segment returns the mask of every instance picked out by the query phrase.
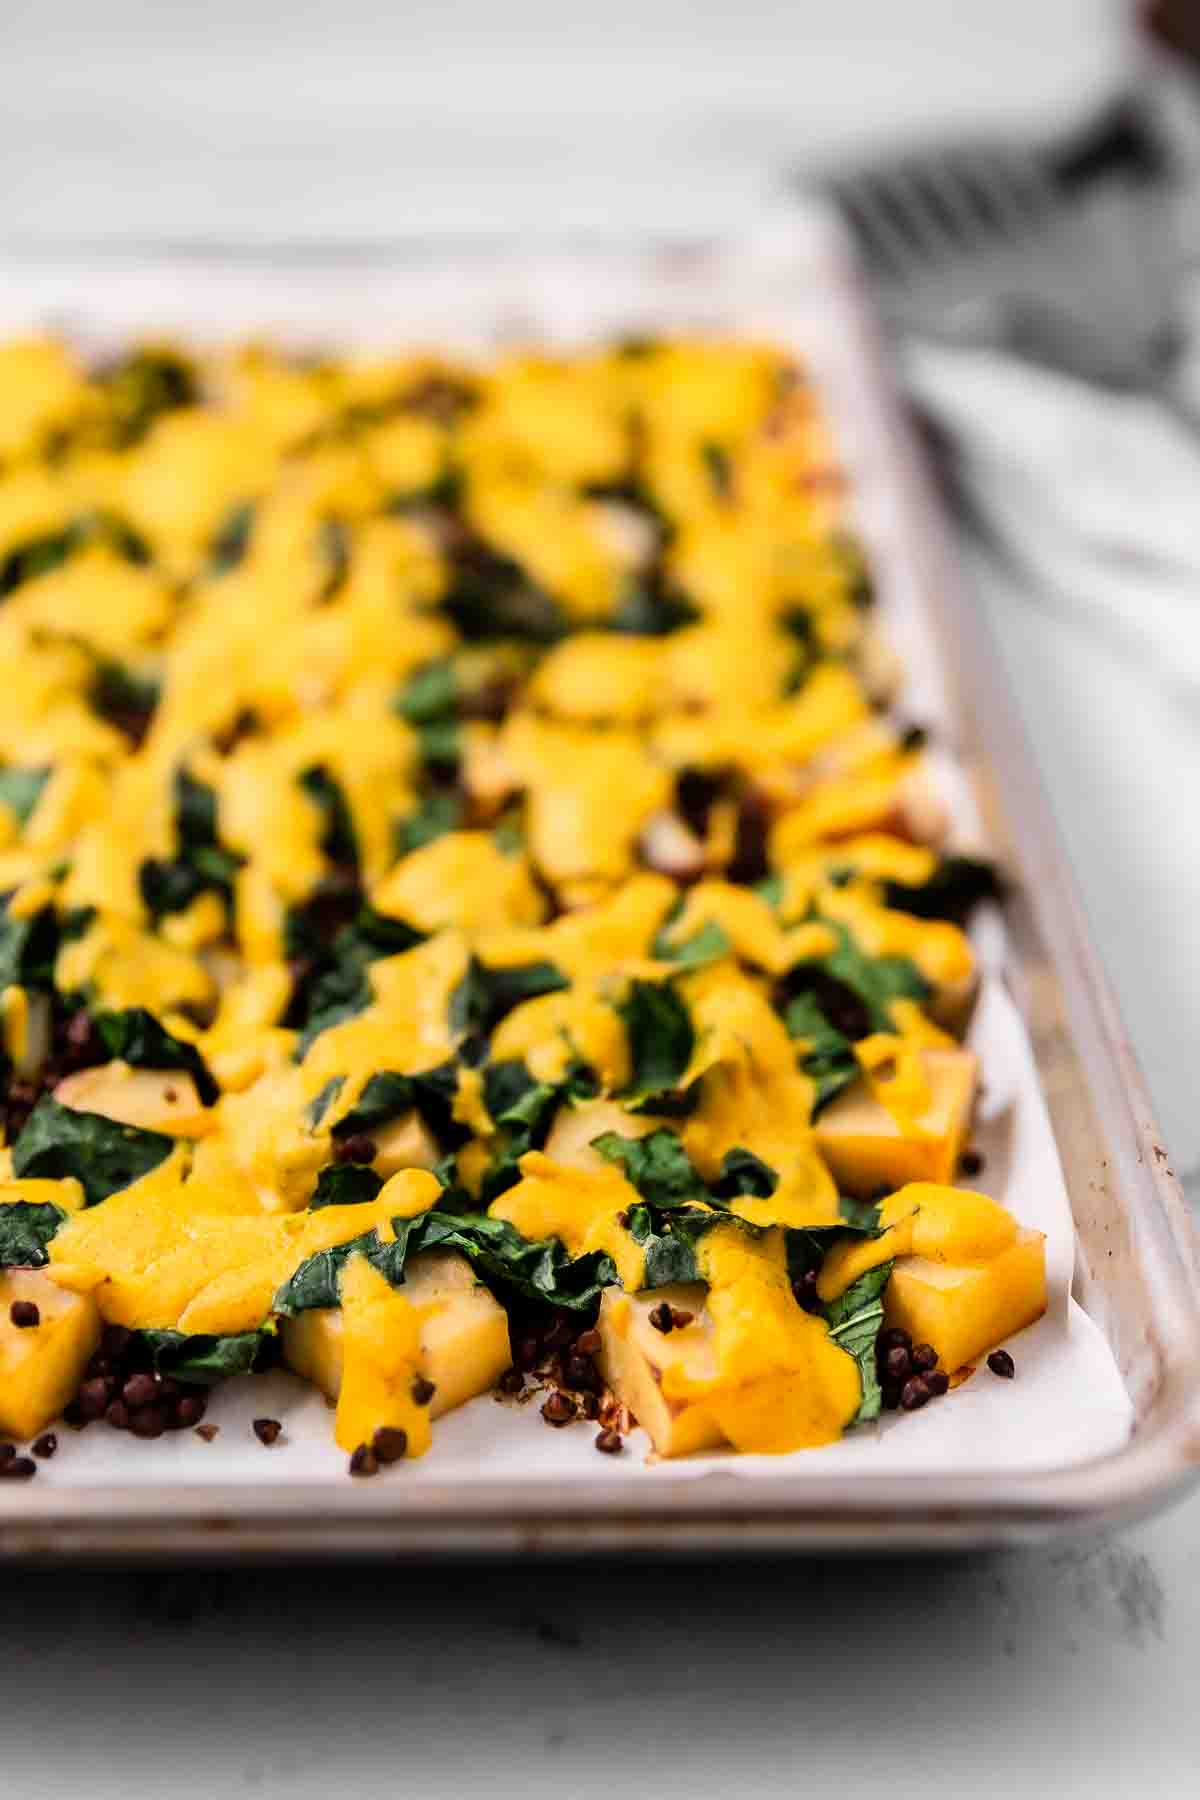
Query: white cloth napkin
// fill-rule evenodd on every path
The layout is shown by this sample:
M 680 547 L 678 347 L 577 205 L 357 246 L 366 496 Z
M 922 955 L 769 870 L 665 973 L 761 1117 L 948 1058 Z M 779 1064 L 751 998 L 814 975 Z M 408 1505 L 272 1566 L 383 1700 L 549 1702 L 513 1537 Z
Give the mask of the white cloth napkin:
M 1031 598 L 1085 623 L 1122 652 L 1148 665 L 1177 697 L 1200 707 L 1200 434 L 1155 398 L 1105 392 L 1003 353 L 912 340 L 903 354 L 911 393 L 950 441 L 955 477 L 974 514 L 1030 583 Z
M 910 341 L 901 352 L 909 392 L 947 444 L 953 482 L 1002 559 L 975 556 L 977 591 L 1000 642 L 1124 1016 L 1144 1067 L 1174 1168 L 1200 1203 L 1200 1119 L 1195 1100 L 1194 1055 L 1200 1007 L 1200 649 L 1200 439 L 1165 406 L 1149 398 L 1105 392 L 999 352 Z

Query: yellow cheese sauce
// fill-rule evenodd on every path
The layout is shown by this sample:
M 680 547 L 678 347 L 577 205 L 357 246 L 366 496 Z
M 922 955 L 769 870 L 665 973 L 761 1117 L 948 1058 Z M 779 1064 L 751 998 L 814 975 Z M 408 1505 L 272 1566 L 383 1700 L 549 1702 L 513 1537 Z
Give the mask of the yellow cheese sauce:
M 829 1441 L 856 1415 L 861 1395 L 856 1363 L 792 1294 L 786 1232 L 826 1233 L 820 1299 L 829 1304 L 874 1266 L 904 1256 L 983 1264 L 1017 1227 L 988 1200 L 908 1177 L 950 1169 L 968 1129 L 975 1062 L 942 1027 L 966 1017 L 976 970 L 959 925 L 888 905 L 889 886 L 933 892 L 943 863 L 912 823 L 921 754 L 878 702 L 879 649 L 863 560 L 847 527 L 843 479 L 814 393 L 793 358 L 763 342 L 695 337 L 457 362 L 423 353 L 302 362 L 262 344 L 197 355 L 181 344 L 145 343 L 98 370 L 47 336 L 0 345 L 0 651 L 8 676 L 0 740 L 0 1040 L 5 1091 L 0 1202 L 46 1235 L 46 1280 L 112 1325 L 219 1337 L 273 1330 L 279 1294 L 307 1261 L 371 1233 L 380 1244 L 465 1220 L 458 1255 L 511 1307 L 521 1246 L 552 1241 L 542 1300 L 576 1304 L 559 1266 L 591 1268 L 632 1296 L 676 1269 L 703 1288 L 716 1373 L 663 1366 L 662 1389 L 739 1449 L 781 1451 Z M 429 1411 L 411 1398 L 427 1318 L 357 1253 L 339 1266 L 345 1365 L 334 1432 L 350 1452 L 389 1429 L 420 1455 L 429 1444 Z M 840 1235 L 847 1206 L 890 1188 L 876 1236 Z M 623 1167 L 591 1145 L 607 1131 L 639 1146 Z
M 862 1387 L 855 1361 L 831 1339 L 825 1322 L 797 1307 L 789 1283 L 782 1231 L 774 1230 L 759 1239 L 750 1239 L 731 1226 L 720 1226 L 703 1240 L 699 1263 L 709 1289 L 707 1307 L 712 1323 L 717 1371 L 714 1377 L 697 1382 L 668 1361 L 662 1376 L 663 1393 L 671 1400 L 704 1406 L 730 1443 L 742 1451 L 779 1454 L 836 1440 L 859 1408 Z

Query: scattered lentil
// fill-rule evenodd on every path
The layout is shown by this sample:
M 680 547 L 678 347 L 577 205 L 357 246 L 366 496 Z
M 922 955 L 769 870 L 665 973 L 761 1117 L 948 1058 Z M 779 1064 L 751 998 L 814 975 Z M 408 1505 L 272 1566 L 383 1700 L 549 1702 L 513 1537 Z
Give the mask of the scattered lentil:
M 662 1334 L 668 1334 L 674 1329 L 674 1318 L 670 1305 L 664 1301 L 655 1306 L 649 1313 L 649 1323 Z
M 570 1396 L 556 1389 L 541 1407 L 542 1418 L 549 1424 L 558 1427 L 566 1425 L 576 1417 L 576 1406 Z
M 261 1417 L 253 1420 L 252 1425 L 253 1432 L 261 1444 L 267 1447 L 274 1445 L 278 1440 L 282 1431 L 281 1421 L 267 1417 Z
M 917 1410 L 926 1405 L 931 1397 L 930 1390 L 924 1376 L 916 1375 L 905 1382 L 900 1392 L 899 1405 L 905 1411 Z
M 960 1161 L 960 1169 L 962 1174 L 972 1178 L 978 1176 L 983 1170 L 985 1166 L 985 1158 L 979 1151 L 973 1148 L 969 1148 L 963 1152 Z
M 378 1472 L 379 1462 L 376 1453 L 364 1442 L 355 1448 L 349 1460 L 349 1473 L 353 1476 L 360 1477 L 373 1476 Z
M 623 1449 L 623 1441 L 619 1433 L 610 1427 L 606 1427 L 599 1432 L 595 1440 L 595 1448 L 602 1453 L 611 1454 L 619 1454 Z
M 35 1439 L 31 1446 L 32 1451 L 35 1456 L 42 1459 L 49 1459 L 56 1453 L 58 1446 L 58 1437 L 52 1430 L 43 1433 Z
M 155 1401 L 158 1396 L 158 1385 L 152 1375 L 143 1372 L 134 1374 L 127 1379 L 121 1390 L 121 1397 L 125 1404 L 132 1409 L 143 1407 Z
M 564 1373 L 566 1384 L 573 1389 L 585 1392 L 594 1392 L 598 1386 L 599 1380 L 593 1364 L 588 1357 L 572 1354 L 565 1360 Z
M 9 1314 L 12 1324 L 19 1329 L 27 1329 L 36 1328 L 40 1323 L 40 1310 L 35 1302 L 27 1300 L 15 1300 L 10 1304 Z
M 1015 1374 L 1015 1363 L 1010 1353 L 1004 1349 L 998 1349 L 991 1352 L 987 1359 L 987 1364 L 992 1373 L 1004 1379 L 1012 1379 Z
M 379 1463 L 387 1465 L 393 1464 L 404 1458 L 408 1444 L 407 1434 L 402 1428 L 392 1427 L 381 1427 L 374 1433 L 371 1448 Z
M 211 1443 L 218 1434 L 219 1428 L 216 1424 L 205 1423 L 195 1427 L 195 1435 L 207 1443 Z
M 103 1377 L 95 1377 L 84 1382 L 78 1391 L 78 1403 L 84 1420 L 97 1419 L 103 1415 L 113 1395 L 111 1378 Z
M 150 1440 L 160 1437 L 166 1429 L 166 1416 L 164 1408 L 159 1404 L 145 1406 L 129 1413 L 129 1428 L 132 1434 L 139 1438 Z
M 673 1324 L 675 1329 L 684 1329 L 694 1321 L 694 1313 L 682 1309 L 672 1308 L 671 1311 Z
M 0 1462 L 0 1479 L 27 1479 L 37 1474 L 37 1463 L 29 1456 L 16 1456 Z
M 356 1132 L 334 1142 L 334 1157 L 339 1163 L 369 1164 L 373 1162 L 378 1152 L 376 1142 L 368 1134 Z
M 802 1309 L 811 1314 L 815 1314 L 821 1310 L 821 1302 L 817 1289 L 818 1271 L 814 1268 L 808 1270 L 792 1284 L 793 1295 Z
M 423 1376 L 418 1376 L 412 1381 L 411 1396 L 415 1404 L 423 1407 L 429 1405 L 436 1392 L 436 1385 Z

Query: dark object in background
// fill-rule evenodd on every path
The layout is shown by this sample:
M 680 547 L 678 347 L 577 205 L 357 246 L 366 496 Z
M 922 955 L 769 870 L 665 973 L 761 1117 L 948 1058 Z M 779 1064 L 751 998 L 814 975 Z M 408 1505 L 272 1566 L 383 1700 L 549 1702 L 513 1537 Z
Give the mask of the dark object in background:
M 1193 0 L 1148 0 L 1141 10 L 1142 23 L 1149 34 L 1172 50 L 1195 62 L 1200 74 L 1200 9 Z

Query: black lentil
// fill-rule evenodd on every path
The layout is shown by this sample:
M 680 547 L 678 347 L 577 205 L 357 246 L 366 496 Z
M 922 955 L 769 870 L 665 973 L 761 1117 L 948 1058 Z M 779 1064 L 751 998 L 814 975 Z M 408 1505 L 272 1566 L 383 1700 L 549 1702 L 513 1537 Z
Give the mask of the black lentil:
M 670 1305 L 664 1301 L 652 1308 L 649 1314 L 649 1322 L 651 1326 L 661 1333 L 668 1334 L 674 1329 L 674 1318 Z
M 134 1342 L 134 1337 L 131 1329 L 118 1325 L 108 1325 L 103 1330 L 100 1343 L 101 1352 L 106 1356 L 118 1361 L 127 1355 Z
M 566 1425 L 576 1417 L 576 1406 L 570 1396 L 559 1390 L 554 1390 L 541 1408 L 542 1417 L 548 1424 L 558 1427 Z
M 37 1474 L 37 1463 L 29 1456 L 16 1456 L 0 1462 L 0 1479 L 27 1479 Z
M 611 1428 L 605 1428 L 598 1433 L 595 1442 L 595 1448 L 602 1453 L 611 1454 L 619 1454 L 623 1449 L 623 1441 L 619 1433 Z
M 27 1329 L 36 1328 L 40 1323 L 40 1310 L 36 1303 L 28 1300 L 16 1300 L 11 1303 L 9 1313 L 12 1324 L 19 1329 Z
M 585 1392 L 595 1391 L 598 1386 L 599 1379 L 591 1360 L 585 1356 L 572 1354 L 565 1360 L 564 1373 L 566 1384 L 573 1389 Z
M 411 1396 L 415 1404 L 423 1407 L 429 1405 L 436 1392 L 436 1385 L 423 1376 L 418 1376 L 412 1381 Z
M 793 1295 L 802 1309 L 811 1314 L 817 1314 L 821 1309 L 821 1302 L 817 1289 L 818 1273 L 816 1269 L 811 1269 L 792 1284 Z
M 79 1408 L 84 1419 L 89 1420 L 97 1419 L 103 1415 L 110 1401 L 114 1397 L 112 1377 L 96 1377 L 84 1382 L 79 1390 L 78 1397 Z
M 987 1359 L 987 1365 L 993 1374 L 1005 1379 L 1012 1379 L 1015 1374 L 1015 1363 L 1010 1353 L 1004 1349 L 998 1349 L 991 1352 Z
M 334 1142 L 334 1156 L 339 1163 L 369 1164 L 373 1162 L 378 1152 L 376 1141 L 364 1133 L 353 1133 Z
M 917 1410 L 926 1405 L 931 1397 L 930 1390 L 923 1376 L 916 1375 L 905 1382 L 901 1390 L 899 1405 L 905 1411 Z
M 373 1476 L 378 1472 L 379 1462 L 376 1453 L 364 1442 L 355 1448 L 349 1460 L 349 1472 L 352 1476 L 361 1477 Z
M 371 1448 L 379 1463 L 389 1465 L 399 1462 L 406 1454 L 408 1443 L 407 1433 L 400 1427 L 381 1427 L 374 1433 Z
M 152 1375 L 143 1372 L 134 1374 L 127 1379 L 121 1389 L 121 1398 L 129 1408 L 134 1409 L 145 1406 L 155 1401 L 158 1396 L 158 1385 Z
M 252 1425 L 253 1432 L 261 1444 L 267 1447 L 274 1445 L 278 1440 L 282 1431 L 281 1421 L 267 1417 L 261 1417 L 253 1420 Z
M 35 1439 L 31 1446 L 34 1455 L 42 1459 L 48 1459 L 56 1453 L 58 1446 L 58 1438 L 54 1432 L 50 1431 L 43 1433 Z
M 129 1416 L 129 1430 L 136 1437 L 149 1440 L 162 1436 L 166 1428 L 166 1413 L 161 1405 L 154 1404 L 141 1407 L 135 1411 L 131 1410 Z

